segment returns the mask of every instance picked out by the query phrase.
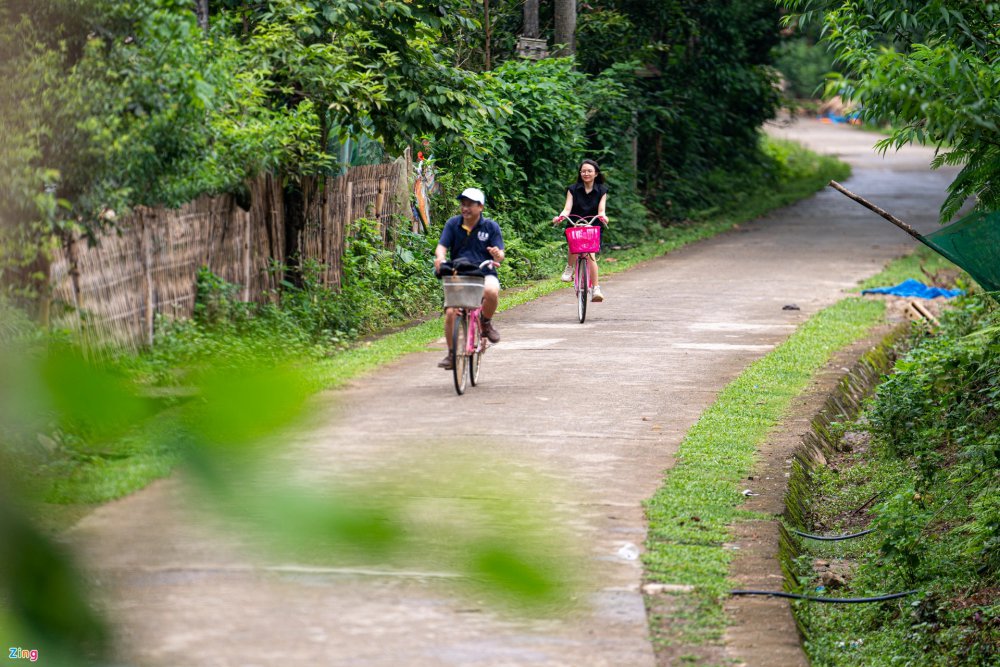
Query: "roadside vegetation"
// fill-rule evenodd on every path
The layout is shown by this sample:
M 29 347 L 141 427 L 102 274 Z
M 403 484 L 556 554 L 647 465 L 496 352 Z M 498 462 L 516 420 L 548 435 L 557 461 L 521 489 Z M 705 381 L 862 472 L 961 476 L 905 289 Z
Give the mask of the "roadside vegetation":
M 259 3 L 165 0 L 17 0 L 0 7 L 0 81 L 20 94 L 0 100 L 6 140 L 0 150 L 0 280 L 6 292 L 29 304 L 44 289 L 48 245 L 80 233 L 95 236 L 110 230 L 135 206 L 176 207 L 206 193 L 246 194 L 246 181 L 268 171 L 284 183 L 285 257 L 297 277 L 298 233 L 309 220 L 305 198 L 318 180 L 339 175 L 347 167 L 391 159 L 409 148 L 435 168 L 442 193 L 432 201 L 437 224 L 455 213 L 454 195 L 473 184 L 487 192 L 489 214 L 500 222 L 509 245 L 519 249 L 522 261 L 510 267 L 517 279 L 530 278 L 549 233 L 547 224 L 584 156 L 598 160 L 611 186 L 608 212 L 615 224 L 610 242 L 630 245 L 651 238 L 660 227 L 696 217 L 698 211 L 720 205 L 745 171 L 767 170 L 772 163 L 759 145 L 758 128 L 778 107 L 770 50 L 778 41 L 778 11 L 769 0 L 582 6 L 579 18 L 581 38 L 575 53 L 535 60 L 519 58 L 514 48 L 523 20 L 523 2 L 491 2 L 491 31 L 485 30 L 481 4 L 466 0 L 360 1 L 352 3 L 287 0 Z M 554 21 L 547 6 L 540 17 L 541 38 L 553 39 Z M 364 262 L 382 261 L 373 248 Z
M 855 540 L 827 543 L 804 541 L 804 551 L 796 566 L 804 589 L 845 597 L 864 597 L 913 590 L 911 597 L 865 605 L 796 605 L 796 613 L 804 629 L 806 648 L 814 665 L 1000 665 L 1000 605 L 998 601 L 1000 562 L 1000 350 L 997 343 L 1000 318 L 997 302 L 981 293 L 963 298 L 942 315 L 940 329 L 913 328 L 907 353 L 897 363 L 894 373 L 881 384 L 857 421 L 838 425 L 840 456 L 813 473 L 814 494 L 809 504 L 813 532 L 851 533 L 870 528 L 875 532 Z M 819 570 L 837 573 L 823 577 Z

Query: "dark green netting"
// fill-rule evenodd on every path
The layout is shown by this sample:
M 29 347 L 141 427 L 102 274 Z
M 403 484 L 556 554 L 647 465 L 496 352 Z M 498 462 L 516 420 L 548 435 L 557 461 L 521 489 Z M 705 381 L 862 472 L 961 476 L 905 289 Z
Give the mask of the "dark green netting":
M 963 269 L 987 291 L 1000 291 L 1000 212 L 975 212 L 939 230 L 921 238 L 924 243 Z

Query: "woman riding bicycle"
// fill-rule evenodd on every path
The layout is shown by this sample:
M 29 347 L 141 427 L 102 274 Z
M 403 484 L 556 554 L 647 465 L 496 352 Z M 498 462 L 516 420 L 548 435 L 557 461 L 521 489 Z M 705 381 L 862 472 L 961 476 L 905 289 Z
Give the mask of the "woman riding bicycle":
M 570 216 L 585 217 L 596 216 L 604 226 L 608 225 L 605 213 L 608 188 L 598 165 L 594 160 L 586 159 L 579 165 L 577 182 L 567 188 L 565 205 L 560 213 L 552 219 L 554 225 Z M 593 284 L 592 302 L 601 302 L 605 299 L 598 283 L 598 270 L 596 261 L 591 254 L 588 258 L 589 269 Z M 569 252 L 567 265 L 561 276 L 561 281 L 568 282 L 573 281 L 573 272 L 576 261 L 576 255 Z
M 505 255 L 501 230 L 496 222 L 483 216 L 485 197 L 482 191 L 476 188 L 467 188 L 457 198 L 460 203 L 460 214 L 449 219 L 445 224 L 435 251 L 434 267 L 436 274 L 448 256 L 452 262 L 463 258 L 477 266 L 487 259 L 498 265 L 503 262 Z M 481 323 L 483 335 L 492 343 L 500 342 L 500 334 L 492 324 L 491 319 L 497 309 L 500 284 L 493 265 L 483 269 L 485 276 Z M 447 308 L 445 320 L 445 336 L 449 349 L 452 344 L 452 334 L 457 308 Z M 448 370 L 452 368 L 453 359 L 450 351 L 437 366 Z

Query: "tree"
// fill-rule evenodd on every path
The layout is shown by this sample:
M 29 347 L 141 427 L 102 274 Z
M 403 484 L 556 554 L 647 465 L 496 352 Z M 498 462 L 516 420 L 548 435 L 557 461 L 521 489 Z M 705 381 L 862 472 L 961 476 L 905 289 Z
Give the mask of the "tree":
M 230 150 L 218 123 L 218 90 L 250 94 L 251 83 L 230 82 L 225 61 L 209 64 L 191 4 L 185 0 L 53 0 L 11 1 L 0 8 L 0 79 L 5 89 L 19 92 L 0 98 L 4 142 L 0 142 L 0 223 L 0 267 L 5 283 L 25 284 L 17 274 L 45 275 L 38 252 L 46 236 L 80 227 L 91 232 L 114 222 L 115 213 L 134 205 L 179 205 L 203 193 L 231 187 L 260 164 L 238 164 L 232 156 L 253 156 L 254 160 L 267 160 L 268 152 L 252 142 L 249 128 L 240 139 L 242 151 Z M 281 141 L 272 133 L 260 133 L 269 141 Z
M 578 58 L 588 72 L 604 71 L 616 63 L 633 62 L 639 75 L 635 85 L 639 180 L 649 203 L 667 218 L 684 216 L 686 207 L 703 206 L 717 195 L 717 189 L 709 184 L 708 177 L 714 170 L 733 168 L 738 162 L 758 160 L 758 127 L 775 112 L 779 100 L 772 63 L 772 49 L 778 40 L 779 14 L 771 0 L 668 0 L 652 3 L 641 0 L 603 0 L 593 4 L 581 17 L 581 39 Z
M 199 25 L 207 34 L 209 27 L 209 0 L 195 0 L 196 5 L 195 10 Z
M 577 13 L 576 0 L 554 0 L 555 6 L 555 24 L 554 43 L 564 45 L 558 52 L 557 55 L 567 56 L 574 55 L 576 51 L 576 33 Z
M 530 38 L 539 38 L 539 0 L 525 0 L 524 5 L 523 14 L 524 18 L 523 23 L 523 36 Z
M 785 20 L 803 22 L 822 21 L 827 41 L 836 54 L 843 74 L 832 80 L 826 89 L 855 102 L 864 121 L 891 123 L 891 136 L 875 144 L 883 151 L 916 142 L 935 145 L 938 151 L 931 166 L 963 165 L 941 209 L 941 220 L 951 219 L 970 195 L 977 198 L 977 208 L 994 210 L 1000 207 L 1000 102 L 1000 62 L 996 59 L 1000 43 L 1000 3 L 957 0 L 860 0 L 849 4 L 827 0 L 780 0 L 793 13 Z

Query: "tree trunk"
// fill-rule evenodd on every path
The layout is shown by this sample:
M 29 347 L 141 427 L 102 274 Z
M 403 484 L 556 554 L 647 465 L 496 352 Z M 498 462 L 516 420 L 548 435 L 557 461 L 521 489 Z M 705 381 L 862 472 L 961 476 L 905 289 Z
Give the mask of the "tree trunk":
M 555 0 L 555 24 L 554 43 L 562 46 L 555 54 L 561 56 L 570 56 L 575 54 L 576 8 L 576 0 Z
M 489 0 L 483 0 L 484 12 L 485 47 L 484 69 L 488 72 L 491 68 L 491 30 L 490 23 Z
M 529 38 L 539 38 L 539 0 L 525 0 L 523 15 L 523 36 Z
M 209 24 L 209 15 L 208 0 L 195 0 L 196 5 L 195 10 L 198 20 L 199 25 L 206 34 L 208 32 Z

